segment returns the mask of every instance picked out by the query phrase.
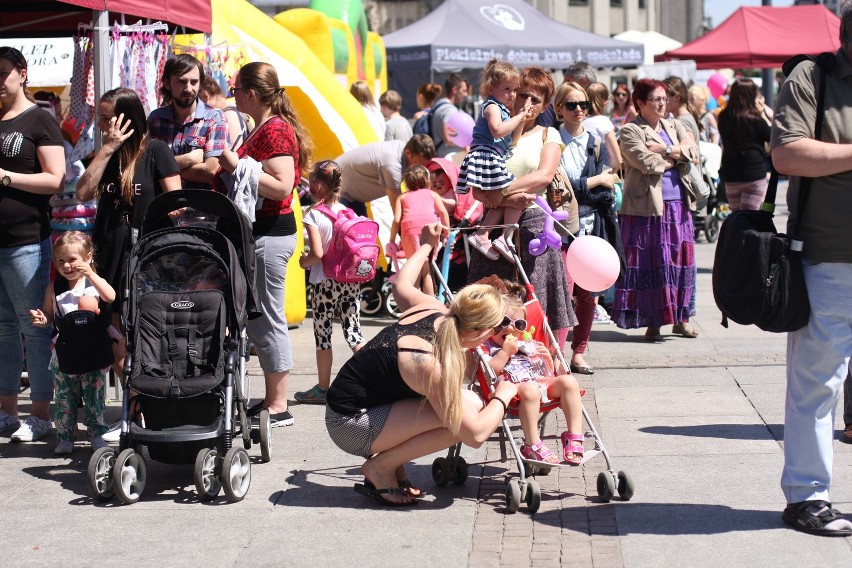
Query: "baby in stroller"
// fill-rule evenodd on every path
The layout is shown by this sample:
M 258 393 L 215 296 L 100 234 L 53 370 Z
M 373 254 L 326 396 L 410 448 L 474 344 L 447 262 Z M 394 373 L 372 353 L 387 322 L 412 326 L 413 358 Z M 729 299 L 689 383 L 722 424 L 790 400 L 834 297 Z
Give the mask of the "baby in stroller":
M 564 462 L 571 465 L 581 465 L 584 453 L 582 423 L 583 418 L 580 388 L 575 378 L 569 374 L 556 375 L 553 359 L 547 347 L 541 342 L 525 337 L 528 327 L 526 310 L 518 295 L 511 292 L 505 296 L 506 316 L 480 350 L 496 378 L 495 383 L 506 379 L 521 384 L 518 393 L 517 414 L 520 420 L 525 442 L 520 449 L 525 459 L 545 466 L 557 464 L 559 460 L 541 439 L 537 424 L 541 405 L 557 400 L 566 418 L 568 430 L 562 433 L 561 438 Z M 516 405 L 514 400 L 510 406 Z

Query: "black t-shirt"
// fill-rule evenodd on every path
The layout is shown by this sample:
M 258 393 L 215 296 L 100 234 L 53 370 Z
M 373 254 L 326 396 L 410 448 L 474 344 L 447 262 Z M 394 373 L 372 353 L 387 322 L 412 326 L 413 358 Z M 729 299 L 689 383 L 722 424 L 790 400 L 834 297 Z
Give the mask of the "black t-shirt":
M 722 137 L 723 152 L 720 173 L 723 180 L 729 182 L 751 182 L 759 180 L 766 176 L 766 153 L 764 144 L 769 142 L 771 130 L 769 125 L 763 119 L 755 119 L 745 133 L 745 139 L 742 140 L 737 148 L 733 148 L 733 144 L 725 143 L 724 122 L 720 119 L 720 133 Z
M 38 157 L 38 148 L 42 146 L 63 146 L 63 139 L 58 125 L 52 115 L 34 105 L 15 117 L 7 120 L 0 120 L 0 169 L 12 171 L 11 177 L 14 183 L 15 173 L 22 174 L 42 173 L 42 169 Z M 12 186 L 6 187 L 0 186 L 0 247 L 4 248 L 37 243 L 49 236 L 49 195 L 40 195 L 16 189 Z
M 136 162 L 133 181 L 135 193 L 132 203 L 128 205 L 122 197 L 119 171 L 113 164 L 109 164 L 99 184 L 100 197 L 95 221 L 93 237 L 96 253 L 96 261 L 99 273 L 110 283 L 120 296 L 124 286 L 127 256 L 132 242 L 127 227 L 127 221 L 135 235 L 141 227 L 144 214 L 154 197 L 163 192 L 159 181 L 180 171 L 170 147 L 160 140 L 148 139 L 146 150 Z

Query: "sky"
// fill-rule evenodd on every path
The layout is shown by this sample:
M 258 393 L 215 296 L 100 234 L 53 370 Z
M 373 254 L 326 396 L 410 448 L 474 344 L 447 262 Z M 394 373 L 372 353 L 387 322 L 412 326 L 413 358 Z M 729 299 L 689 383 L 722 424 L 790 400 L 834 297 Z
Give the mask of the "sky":
M 704 0 L 705 17 L 711 17 L 715 28 L 726 19 L 737 9 L 742 6 L 759 6 L 762 4 L 761 0 Z M 789 6 L 793 4 L 793 0 L 772 0 L 772 6 L 778 7 Z

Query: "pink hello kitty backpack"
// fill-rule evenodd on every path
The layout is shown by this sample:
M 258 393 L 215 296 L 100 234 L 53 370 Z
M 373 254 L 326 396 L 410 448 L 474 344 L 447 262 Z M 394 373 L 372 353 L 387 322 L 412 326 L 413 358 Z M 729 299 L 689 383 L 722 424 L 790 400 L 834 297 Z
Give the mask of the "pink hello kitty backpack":
M 378 223 L 366 217 L 356 215 L 351 209 L 346 208 L 335 215 L 324 203 L 314 208 L 326 215 L 333 223 L 332 238 L 328 250 L 323 252 L 322 263 L 325 276 L 338 282 L 351 283 L 362 283 L 371 280 L 375 275 L 380 249 L 377 241 L 378 233 Z

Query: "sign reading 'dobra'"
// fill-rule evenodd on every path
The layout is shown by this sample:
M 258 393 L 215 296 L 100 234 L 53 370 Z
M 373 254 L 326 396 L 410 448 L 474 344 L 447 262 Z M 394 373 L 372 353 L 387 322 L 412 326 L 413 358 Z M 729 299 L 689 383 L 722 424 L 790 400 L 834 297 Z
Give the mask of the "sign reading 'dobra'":
M 505 29 L 515 31 L 521 31 L 525 29 L 525 21 L 522 15 L 518 11 L 511 7 L 504 4 L 495 4 L 491 6 L 480 6 L 480 13 L 486 20 Z

